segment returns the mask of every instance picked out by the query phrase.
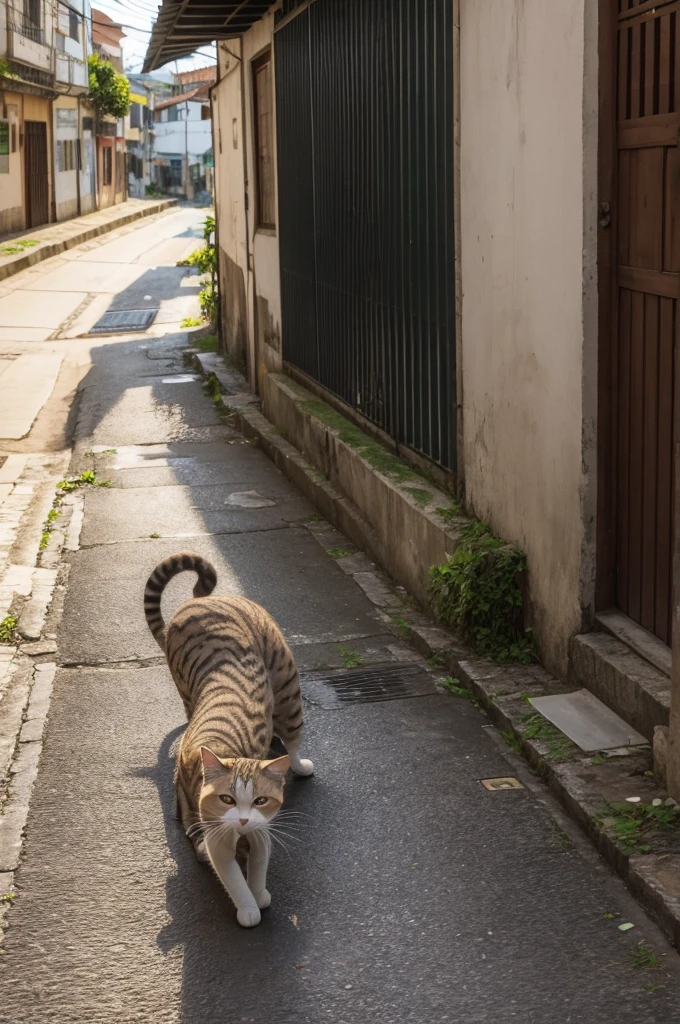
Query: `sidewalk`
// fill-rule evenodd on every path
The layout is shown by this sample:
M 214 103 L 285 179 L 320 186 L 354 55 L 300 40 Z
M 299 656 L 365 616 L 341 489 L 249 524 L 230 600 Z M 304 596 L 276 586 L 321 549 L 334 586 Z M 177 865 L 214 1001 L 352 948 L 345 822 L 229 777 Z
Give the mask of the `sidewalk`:
M 0 827 L 0 877 L 10 898 L 4 944 L 3 1009 L 8 1019 L 22 1019 L 30 1005 L 32 1021 L 212 1024 L 232 1021 L 276 1021 L 398 1024 L 439 1022 L 548 1024 L 629 1024 L 663 1024 L 673 1018 L 680 990 L 677 956 L 627 893 L 553 807 L 544 789 L 497 740 L 473 704 L 437 686 L 426 662 L 397 635 L 390 616 L 401 600 L 364 556 L 330 526 L 257 448 L 228 423 L 183 362 L 184 335 L 99 345 L 84 383 L 71 474 L 90 469 L 112 486 L 83 488 L 84 518 L 78 549 L 67 554 L 68 587 L 57 633 L 57 671 L 21 858 L 8 840 L 14 803 L 30 790 L 39 750 L 23 751 L 28 767 L 17 769 Z M 216 564 L 219 591 L 245 593 L 271 610 L 289 640 L 303 674 L 306 726 L 305 752 L 315 760 L 316 776 L 290 783 L 287 804 L 308 815 L 299 842 L 273 856 L 270 879 L 273 903 L 257 930 L 240 930 L 229 902 L 208 868 L 198 864 L 172 813 L 173 753 L 183 726 L 183 708 L 142 615 L 142 592 L 151 569 L 167 555 L 188 547 Z M 169 587 L 165 613 L 190 594 L 192 578 L 178 578 Z M 47 666 L 32 687 L 43 707 L 53 681 Z M 489 791 L 479 782 L 512 776 L 520 780 L 518 789 Z M 639 967 L 640 942 L 652 949 L 660 967 Z M 24 748 L 41 740 L 42 725 L 28 731 Z
M 130 199 L 124 203 L 80 217 L 65 221 L 46 225 L 20 233 L 0 238 L 0 282 L 31 266 L 100 235 L 114 230 L 135 220 L 161 212 L 177 204 L 177 199 L 149 200 Z M 3 256 L 2 247 L 16 245 L 17 241 L 26 241 L 37 243 L 21 252 Z

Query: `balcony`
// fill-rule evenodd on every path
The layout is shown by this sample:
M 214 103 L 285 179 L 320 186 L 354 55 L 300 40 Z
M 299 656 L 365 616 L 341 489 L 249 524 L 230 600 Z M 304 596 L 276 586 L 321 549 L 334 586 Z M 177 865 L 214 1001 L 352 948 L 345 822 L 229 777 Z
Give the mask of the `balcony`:
M 45 28 L 29 20 L 18 17 L 8 23 L 8 56 L 21 63 L 47 71 L 54 74 L 53 53 L 53 48 L 46 38 Z
M 82 91 L 86 91 L 88 87 L 88 75 L 87 68 L 84 62 L 62 52 L 57 52 L 56 57 L 56 79 L 58 83 L 68 85 L 73 87 L 71 91 L 75 93 Z

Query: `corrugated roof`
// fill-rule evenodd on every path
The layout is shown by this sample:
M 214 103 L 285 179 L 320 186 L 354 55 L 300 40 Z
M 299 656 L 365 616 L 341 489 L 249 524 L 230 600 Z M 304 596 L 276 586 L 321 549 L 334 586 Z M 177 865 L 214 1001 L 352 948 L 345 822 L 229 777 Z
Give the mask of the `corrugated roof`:
M 246 31 L 274 5 L 271 0 L 200 0 L 164 0 L 153 28 L 143 68 L 144 73 L 164 66 L 170 61 L 190 56 L 199 47 L 218 40 L 236 38 Z

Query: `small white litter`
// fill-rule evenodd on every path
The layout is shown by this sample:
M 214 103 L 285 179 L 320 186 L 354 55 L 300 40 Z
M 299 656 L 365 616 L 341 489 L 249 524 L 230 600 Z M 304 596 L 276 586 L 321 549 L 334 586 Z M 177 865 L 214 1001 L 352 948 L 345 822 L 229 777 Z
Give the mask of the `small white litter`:
M 250 508 L 256 508 L 271 507 L 275 506 L 276 502 L 266 498 L 253 491 L 248 491 L 244 492 L 233 492 L 224 503 L 228 506 L 247 509 Z
M 634 804 L 640 803 L 642 799 L 638 796 L 634 796 L 634 797 L 625 798 L 627 803 L 628 802 Z
M 634 923 L 627 922 L 618 926 L 618 929 L 623 932 L 629 931 L 634 928 Z
M 539 712 L 585 752 L 591 752 L 621 747 L 640 746 L 648 746 L 647 740 L 588 690 L 582 689 L 570 694 L 530 698 L 530 702 Z
M 161 379 L 163 384 L 183 384 L 195 381 L 199 379 L 198 375 L 186 374 L 181 374 Z

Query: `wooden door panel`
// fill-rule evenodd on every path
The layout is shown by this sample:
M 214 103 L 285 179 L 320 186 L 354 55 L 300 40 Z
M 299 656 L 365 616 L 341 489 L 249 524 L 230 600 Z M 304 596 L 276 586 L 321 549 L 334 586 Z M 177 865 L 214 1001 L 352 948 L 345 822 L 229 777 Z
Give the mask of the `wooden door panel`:
M 673 467 L 674 396 L 676 365 L 677 300 L 680 295 L 680 246 L 678 206 L 680 199 L 680 112 L 680 1 L 650 3 L 645 0 L 619 0 L 616 51 L 618 59 L 614 97 L 616 112 L 616 184 L 614 222 L 616 235 L 615 300 L 616 319 L 610 360 L 611 450 L 613 488 L 614 592 L 617 605 L 634 620 L 669 644 L 672 597 Z

